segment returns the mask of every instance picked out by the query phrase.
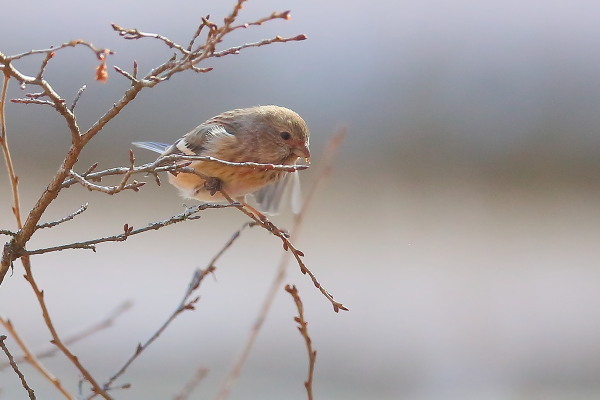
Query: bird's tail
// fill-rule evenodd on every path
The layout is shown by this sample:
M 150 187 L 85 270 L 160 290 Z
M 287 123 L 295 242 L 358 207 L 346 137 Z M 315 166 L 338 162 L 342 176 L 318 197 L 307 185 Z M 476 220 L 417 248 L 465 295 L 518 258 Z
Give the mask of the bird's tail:
M 163 143 L 159 142 L 132 142 L 132 144 L 140 148 L 141 148 L 153 151 L 158 153 L 162 153 L 171 146 L 168 144 Z

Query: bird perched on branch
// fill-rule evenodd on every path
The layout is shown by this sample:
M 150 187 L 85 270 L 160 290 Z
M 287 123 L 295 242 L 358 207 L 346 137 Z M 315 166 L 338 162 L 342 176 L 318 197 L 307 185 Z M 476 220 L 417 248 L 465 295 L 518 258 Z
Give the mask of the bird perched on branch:
M 296 112 L 280 106 L 268 105 L 228 111 L 209 119 L 188 133 L 171 145 L 157 142 L 133 142 L 136 146 L 157 152 L 164 156 L 175 154 L 194 156 L 209 156 L 225 161 L 240 163 L 249 162 L 265 164 L 294 165 L 299 158 L 310 159 L 309 142 L 309 133 L 306 123 Z M 233 166 L 206 160 L 197 160 L 188 165 L 200 174 L 186 173 L 169 174 L 169 182 L 179 189 L 182 196 L 186 198 L 193 198 L 204 202 L 225 200 L 220 192 L 212 190 L 207 183 L 208 178 L 217 178 L 223 190 L 233 198 L 242 200 L 246 194 L 253 194 L 263 212 L 275 213 L 279 210 L 285 192 L 290 191 L 292 198 L 292 208 L 298 208 L 300 194 L 298 172 L 289 172 L 251 167 Z

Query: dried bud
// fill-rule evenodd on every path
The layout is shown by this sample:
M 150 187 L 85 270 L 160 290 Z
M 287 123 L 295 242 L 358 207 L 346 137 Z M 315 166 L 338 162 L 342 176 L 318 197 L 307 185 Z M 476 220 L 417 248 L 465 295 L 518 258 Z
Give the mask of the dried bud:
M 107 68 L 105 62 L 102 62 L 96 69 L 96 80 L 101 82 L 105 84 L 108 78 Z

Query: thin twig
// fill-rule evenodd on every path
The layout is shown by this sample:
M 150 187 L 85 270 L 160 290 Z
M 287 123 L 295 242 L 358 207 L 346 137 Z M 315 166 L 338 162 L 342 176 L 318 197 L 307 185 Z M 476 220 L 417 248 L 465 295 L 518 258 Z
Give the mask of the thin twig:
M 83 85 L 78 91 L 69 109 L 73 112 L 76 106 L 84 91 L 86 90 L 87 86 L 85 85 Z
M 127 171 L 120 184 L 116 186 L 108 186 L 98 185 L 93 183 L 86 179 L 72 170 L 69 173 L 70 177 L 74 179 L 84 187 L 91 191 L 97 191 L 105 193 L 111 195 L 118 193 L 125 190 L 132 190 L 137 192 L 141 186 L 145 185 L 145 182 L 139 182 L 135 180 L 131 183 L 126 183 L 131 175 L 131 170 Z
M 254 223 L 245 223 L 239 230 L 235 232 L 216 255 L 210 261 L 206 269 L 196 269 L 190 282 L 183 298 L 176 310 L 171 314 L 167 320 L 144 345 L 139 344 L 135 352 L 119 371 L 108 380 L 104 387 L 108 389 L 117 378 L 124 373 L 129 366 L 140 354 L 148 346 L 156 339 L 179 314 L 186 310 L 194 310 L 195 305 L 199 299 L 199 297 L 189 300 L 194 291 L 198 289 L 201 282 L 206 275 L 213 272 L 216 268 L 215 264 L 220 257 L 226 252 L 237 239 L 246 227 L 252 227 Z
M 204 277 L 215 270 L 215 267 L 210 266 L 204 270 L 200 269 L 196 269 L 185 293 L 179 305 L 168 318 L 152 336 L 143 344 L 139 343 L 132 355 L 116 373 L 108 379 L 108 380 L 103 386 L 104 390 L 108 390 L 111 389 L 112 383 L 118 379 L 146 348 L 154 342 L 178 315 L 187 310 L 194 310 L 200 296 L 198 296 L 190 300 L 190 298 L 197 288 L 198 289 Z
M 133 83 L 137 83 L 138 81 L 135 77 L 119 67 L 115 66 L 112 67 L 115 69 L 115 70 Z
M 125 301 L 114 309 L 108 316 L 90 326 L 85 328 L 80 331 L 65 337 L 64 342 L 66 346 L 82 340 L 100 331 L 108 328 L 112 326 L 118 317 L 131 308 L 133 303 L 130 301 Z M 27 352 L 37 360 L 50 357 L 56 354 L 59 350 L 55 347 L 52 347 L 47 350 L 38 352 L 34 354 L 30 351 Z M 29 361 L 30 356 L 24 355 L 25 356 L 15 357 L 17 362 L 25 361 Z M 9 320 L 3 320 L 0 316 L 0 323 L 6 326 L 5 322 L 11 323 Z M 0 363 L 0 370 L 1 370 L 9 365 Z M 15 331 L 10 333 L 14 336 L 18 334 Z M 27 351 L 23 350 L 25 354 Z
M 317 352 L 312 348 L 312 341 L 309 335 L 307 327 L 308 323 L 304 317 L 304 308 L 300 297 L 299 296 L 298 291 L 295 285 L 286 285 L 285 289 L 293 298 L 298 311 L 298 316 L 293 318 L 298 324 L 298 329 L 304 339 L 306 346 L 309 360 L 308 377 L 304 384 L 307 392 L 308 400 L 313 400 L 312 385 Z
M 187 400 L 195 389 L 206 376 L 208 373 L 208 369 L 200 366 L 192 377 L 184 386 L 177 395 L 174 396 L 173 400 Z
M 37 225 L 36 229 L 51 228 L 60 224 L 71 220 L 76 216 L 86 211 L 88 207 L 88 203 L 83 204 L 79 209 L 72 213 L 56 221 L 54 221 Z
M 134 40 L 144 38 L 152 38 L 157 39 L 161 41 L 166 44 L 170 48 L 174 48 L 178 50 L 185 55 L 189 54 L 189 51 L 165 36 L 159 34 L 142 32 L 137 29 L 131 29 L 123 28 L 118 25 L 113 23 L 112 26 L 113 30 L 117 31 L 120 36 L 127 40 Z
M 64 43 L 56 47 L 51 47 L 46 49 L 32 50 L 15 55 L 9 56 L 7 58 L 10 62 L 27 56 L 38 54 L 47 54 L 61 50 L 68 47 L 74 47 L 80 45 L 84 46 L 88 48 L 93 51 L 98 59 L 101 59 L 101 56 L 105 54 L 113 54 L 113 52 L 107 49 L 97 48 L 90 43 L 82 40 L 75 40 L 68 42 Z
M 89 240 L 87 241 L 77 242 L 56 246 L 32 250 L 23 250 L 20 254 L 29 256 L 70 249 L 89 249 L 95 251 L 95 245 L 100 243 L 111 242 L 121 242 L 126 240 L 131 236 L 153 230 L 157 230 L 164 227 L 190 219 L 194 219 L 194 214 L 207 209 L 217 209 L 237 206 L 237 203 L 231 204 L 220 204 L 207 203 L 189 207 L 183 212 L 163 221 L 153 222 L 141 228 L 135 229 L 126 223 L 123 228 L 123 233 Z
M 30 350 L 28 346 L 18 333 L 11 321 L 7 319 L 0 317 L 0 322 L 9 333 L 11 336 L 17 343 L 24 355 L 20 357 L 16 357 L 15 362 L 20 362 L 25 361 L 32 365 L 36 370 L 56 387 L 57 390 L 61 392 L 66 399 L 72 400 L 73 396 L 63 387 L 59 379 L 53 374 L 40 362 L 38 357 Z M 0 364 L 0 369 L 10 365 L 10 362 L 6 364 Z
M 238 29 L 245 29 L 251 26 L 260 26 L 264 23 L 275 19 L 279 19 L 290 20 L 291 18 L 291 12 L 292 11 L 288 10 L 283 12 L 273 12 L 270 16 L 264 17 L 253 22 L 242 24 L 237 26 L 233 26 L 231 29 L 232 31 Z
M 24 387 L 27 392 L 30 399 L 35 400 L 36 398 L 33 390 L 29 386 L 26 381 L 24 375 L 20 371 L 11 354 L 4 342 L 7 337 L 3 334 L 0 338 L 0 346 L 8 358 L 11 365 L 13 369 L 18 376 L 21 381 L 22 386 Z
M 179 155 L 171 155 L 159 158 L 153 162 L 136 167 L 117 167 L 101 171 L 91 172 L 97 167 L 97 163 L 91 166 L 86 173 L 80 175 L 73 171 L 70 171 L 71 177 L 64 180 L 60 188 L 65 188 L 69 187 L 75 183 L 80 183 L 85 187 L 91 190 L 96 190 L 111 194 L 117 193 L 125 189 L 130 189 L 139 188 L 144 182 L 138 182 L 131 187 L 128 187 L 126 182 L 133 174 L 148 173 L 154 175 L 161 172 L 186 173 L 195 173 L 194 168 L 188 168 L 189 164 L 194 161 L 206 161 L 215 162 L 230 166 L 239 167 L 248 167 L 261 170 L 276 170 L 290 172 L 308 169 L 310 165 L 289 165 L 271 164 L 248 162 L 231 162 L 222 160 L 209 156 L 191 156 Z M 105 176 L 126 175 L 117 186 L 106 186 L 96 185 L 90 181 L 99 181 Z
M 216 25 L 209 21 L 210 15 L 205 16 L 207 17 L 201 17 L 202 22 L 200 24 L 197 29 L 195 33 L 192 37 L 186 50 L 190 53 L 194 44 L 197 38 L 198 38 L 205 27 L 209 27 L 209 28 Z
M 287 165 L 251 162 L 232 162 L 223 160 L 209 156 L 193 156 L 177 154 L 174 154 L 159 158 L 156 162 L 160 164 L 181 161 L 208 161 L 236 167 L 250 167 L 255 169 L 268 171 L 269 170 L 273 170 L 289 172 L 293 172 L 307 169 L 311 166 L 301 164 Z
M 16 236 L 16 232 L 10 231 L 11 230 L 0 229 L 0 234 L 10 236 Z
M 4 73 L 2 91 L 0 94 L 0 145 L 2 148 L 12 193 L 12 210 L 17 222 L 18 229 L 21 229 L 22 225 L 19 209 L 20 200 L 19 197 L 18 184 L 19 180 L 16 174 L 9 147 L 7 133 L 5 111 L 5 107 L 8 84 L 10 77 L 9 73 L 5 69 Z
M 286 38 L 279 36 L 269 39 L 262 40 L 257 42 L 249 43 L 243 45 L 232 47 L 226 50 L 220 51 L 213 54 L 214 57 L 221 57 L 233 54 L 239 54 L 241 50 L 252 47 L 259 47 L 276 43 L 284 43 L 294 41 L 302 41 L 307 39 L 307 37 L 304 33 L 296 36 Z
M 29 283 L 33 290 L 42 312 L 43 319 L 52 337 L 51 343 L 58 347 L 60 350 L 79 371 L 82 374 L 83 378 L 89 382 L 94 392 L 100 395 L 106 400 L 111 400 L 110 396 L 107 393 L 98 383 L 88 370 L 80 361 L 79 357 L 75 356 L 63 342 L 58 334 L 44 298 L 44 292 L 40 289 L 35 280 L 33 275 L 29 256 L 24 254 L 21 258 L 25 271 L 24 277 Z
M 228 397 L 238 378 L 266 319 L 277 294 L 279 291 L 285 279 L 288 266 L 291 258 L 289 252 L 285 251 L 282 254 L 277 271 L 247 338 L 241 351 L 234 361 L 227 375 L 224 379 L 215 398 L 217 400 L 224 400 Z M 311 204 L 315 194 L 324 180 L 331 172 L 336 153 L 345 136 L 345 130 L 340 129 L 330 140 L 319 163 L 322 167 L 310 189 L 299 213 L 295 216 L 290 234 L 291 237 L 298 237 L 304 220 L 304 217 Z
M 342 303 L 335 301 L 333 295 L 326 290 L 319 282 L 313 272 L 307 267 L 302 259 L 304 253 L 295 247 L 289 239 L 289 235 L 272 223 L 266 216 L 247 204 L 239 201 L 235 207 L 252 219 L 258 224 L 268 231 L 282 240 L 284 250 L 289 250 L 296 260 L 303 274 L 308 274 L 316 288 L 330 301 L 336 314 L 340 310 L 349 311 Z M 224 191 L 221 189 L 220 191 L 225 199 L 226 199 L 232 204 L 234 203 L 233 199 Z
M 239 230 L 235 232 L 218 253 L 217 252 L 208 265 L 210 267 L 214 267 L 216 262 L 232 245 L 238 238 L 244 229 L 248 227 L 252 227 L 256 225 L 254 222 L 245 222 Z
M 9 100 L 13 103 L 20 104 L 31 104 L 44 105 L 48 105 L 54 108 L 55 104 L 51 101 L 32 98 L 16 98 L 18 99 L 13 99 Z

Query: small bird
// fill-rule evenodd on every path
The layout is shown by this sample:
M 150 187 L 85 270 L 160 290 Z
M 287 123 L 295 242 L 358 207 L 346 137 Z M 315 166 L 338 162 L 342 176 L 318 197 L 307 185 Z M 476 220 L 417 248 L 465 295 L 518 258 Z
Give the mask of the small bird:
M 233 162 L 250 162 L 272 164 L 294 165 L 300 157 L 309 160 L 310 156 L 309 143 L 309 131 L 306 123 L 297 113 L 287 108 L 273 105 L 267 105 L 233 110 L 217 115 L 198 126 L 171 145 L 157 142 L 133 142 L 135 146 L 157 152 L 164 156 L 175 154 L 195 156 L 210 156 L 221 160 Z M 192 162 L 189 166 L 205 177 L 218 178 L 222 189 L 234 199 L 243 200 L 246 194 L 253 194 L 263 212 L 274 214 L 279 211 L 286 191 L 291 190 L 292 209 L 298 210 L 300 197 L 298 172 L 289 172 L 273 170 L 263 170 L 251 167 L 228 166 L 217 162 L 202 160 Z M 169 182 L 178 189 L 183 197 L 196 199 L 204 202 L 225 200 L 220 192 L 216 192 L 206 185 L 207 179 L 192 173 L 169 174 Z

